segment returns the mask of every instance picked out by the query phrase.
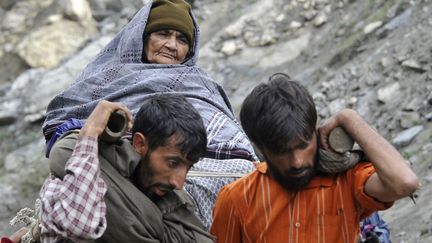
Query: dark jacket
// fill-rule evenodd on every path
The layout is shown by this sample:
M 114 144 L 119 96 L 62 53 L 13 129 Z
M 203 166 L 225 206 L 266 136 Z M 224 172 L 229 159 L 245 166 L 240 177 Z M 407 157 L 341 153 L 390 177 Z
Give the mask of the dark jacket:
M 99 141 L 99 159 L 101 172 L 108 189 L 104 199 L 107 206 L 107 228 L 103 236 L 95 242 L 146 242 L 150 243 L 157 242 L 183 243 L 190 242 L 204 243 L 213 242 L 213 238 L 204 228 L 201 222 L 194 213 L 194 204 L 190 197 L 182 190 L 169 193 L 156 203 L 152 201 L 133 184 L 130 178 L 139 162 L 141 157 L 134 151 L 129 139 L 123 139 L 117 144 L 107 144 Z M 64 167 L 72 152 L 78 137 L 78 132 L 72 132 L 57 142 L 51 151 L 50 160 L 50 169 L 54 175 L 61 178 L 65 174 Z

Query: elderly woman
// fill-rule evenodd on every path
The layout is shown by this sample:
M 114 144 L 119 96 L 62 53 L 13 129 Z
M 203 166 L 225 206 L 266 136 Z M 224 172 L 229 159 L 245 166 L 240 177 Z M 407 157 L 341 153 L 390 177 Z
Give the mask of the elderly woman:
M 51 146 L 64 131 L 79 127 L 99 101 L 103 99 L 123 103 L 136 115 L 140 104 L 150 96 L 165 92 L 179 93 L 185 96 L 199 111 L 205 121 L 209 135 L 209 158 L 225 159 L 238 158 L 249 160 L 256 159 L 251 145 L 235 118 L 228 99 L 222 88 L 201 69 L 196 64 L 198 57 L 199 33 L 198 27 L 191 13 L 189 4 L 182 0 L 157 0 L 150 4 L 145 5 L 136 15 L 96 57 L 81 73 L 73 84 L 66 90 L 54 98 L 48 106 L 46 119 L 43 126 L 43 130 L 47 143 L 47 158 Z
M 121 103 L 127 106 L 134 116 L 143 102 L 150 97 L 162 93 L 175 93 L 183 95 L 198 111 L 202 117 L 207 130 L 208 144 L 205 157 L 193 166 L 186 180 L 185 189 L 197 206 L 196 212 L 207 229 L 211 223 L 211 211 L 218 192 L 221 187 L 242 175 L 253 170 L 256 159 L 252 146 L 236 120 L 224 90 L 202 70 L 196 64 L 198 56 L 199 31 L 189 5 L 184 0 L 156 0 L 142 8 L 136 15 L 96 57 L 81 73 L 71 86 L 52 100 L 47 109 L 47 116 L 43 126 L 43 130 L 47 143 L 47 158 L 50 154 L 50 150 L 55 142 L 68 131 L 81 128 L 84 121 L 99 101 L 104 100 Z

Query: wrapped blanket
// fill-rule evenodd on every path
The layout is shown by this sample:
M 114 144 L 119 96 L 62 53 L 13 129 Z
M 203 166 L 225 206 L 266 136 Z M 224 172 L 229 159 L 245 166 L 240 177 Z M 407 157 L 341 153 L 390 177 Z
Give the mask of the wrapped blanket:
M 208 147 L 209 153 L 215 153 L 211 157 L 224 159 L 233 157 L 249 159 L 253 159 L 253 149 L 233 114 L 230 103 L 223 89 L 202 70 L 196 64 L 198 56 L 199 30 L 195 28 L 195 41 L 190 55 L 184 63 L 176 65 L 142 63 L 141 59 L 143 48 L 143 41 L 142 37 L 151 4 L 146 4 L 137 14 L 96 57 L 81 73 L 73 84 L 66 90 L 54 98 L 48 106 L 46 117 L 43 127 L 44 134 L 48 140 L 55 129 L 69 118 L 86 119 L 99 101 L 104 100 L 123 103 L 135 114 L 139 109 L 144 100 L 150 96 L 168 92 L 182 94 L 192 103 L 202 116 L 208 132 Z

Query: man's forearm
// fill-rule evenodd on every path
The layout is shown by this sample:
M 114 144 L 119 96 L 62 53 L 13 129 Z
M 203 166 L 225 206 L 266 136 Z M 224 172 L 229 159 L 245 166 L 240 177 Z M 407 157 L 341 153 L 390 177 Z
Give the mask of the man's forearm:
M 66 164 L 66 174 L 62 180 L 58 178 L 48 178 L 44 184 L 40 194 L 42 204 L 40 218 L 42 229 L 41 228 L 42 240 L 45 242 L 56 242 L 49 239 L 59 238 L 57 237 L 68 238 L 78 241 L 98 238 L 102 235 L 106 228 L 106 220 L 105 218 L 106 206 L 103 198 L 106 191 L 106 186 L 100 174 L 98 155 L 97 140 L 91 137 L 83 137 L 78 140 L 71 157 Z
M 362 119 L 356 111 L 346 109 L 341 112 L 342 115 L 338 117 L 339 121 L 347 132 L 348 132 L 364 151 L 373 164 L 377 173 L 377 177 L 371 177 L 372 187 L 366 187 L 367 192 L 378 199 L 384 201 L 393 201 L 400 198 L 408 196 L 418 188 L 418 181 L 417 177 L 407 164 L 404 159 L 397 150 Z M 383 188 L 375 187 L 375 183 L 382 183 Z M 381 190 L 386 188 L 390 190 Z

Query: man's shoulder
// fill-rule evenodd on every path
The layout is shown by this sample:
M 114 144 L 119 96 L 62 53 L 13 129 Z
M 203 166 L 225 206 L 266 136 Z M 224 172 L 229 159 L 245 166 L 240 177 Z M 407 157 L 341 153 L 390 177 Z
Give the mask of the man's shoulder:
M 354 166 L 342 172 L 334 174 L 321 174 L 317 176 L 309 183 L 308 188 L 315 187 L 332 187 L 337 188 L 341 187 L 346 189 L 344 190 L 353 190 L 359 186 L 363 186 L 370 176 L 375 173 L 375 169 L 370 162 L 359 162 Z
M 376 171 L 372 163 L 368 162 L 358 162 L 356 165 L 345 171 L 339 174 L 339 175 L 347 178 L 348 180 L 352 180 L 359 177 L 363 177 L 366 179 L 372 175 Z
M 371 162 L 364 161 L 360 161 L 362 162 L 359 162 L 354 166 L 350 169 L 347 171 L 351 171 L 350 170 L 354 172 L 358 171 L 367 170 L 371 170 L 369 169 L 374 168 Z

